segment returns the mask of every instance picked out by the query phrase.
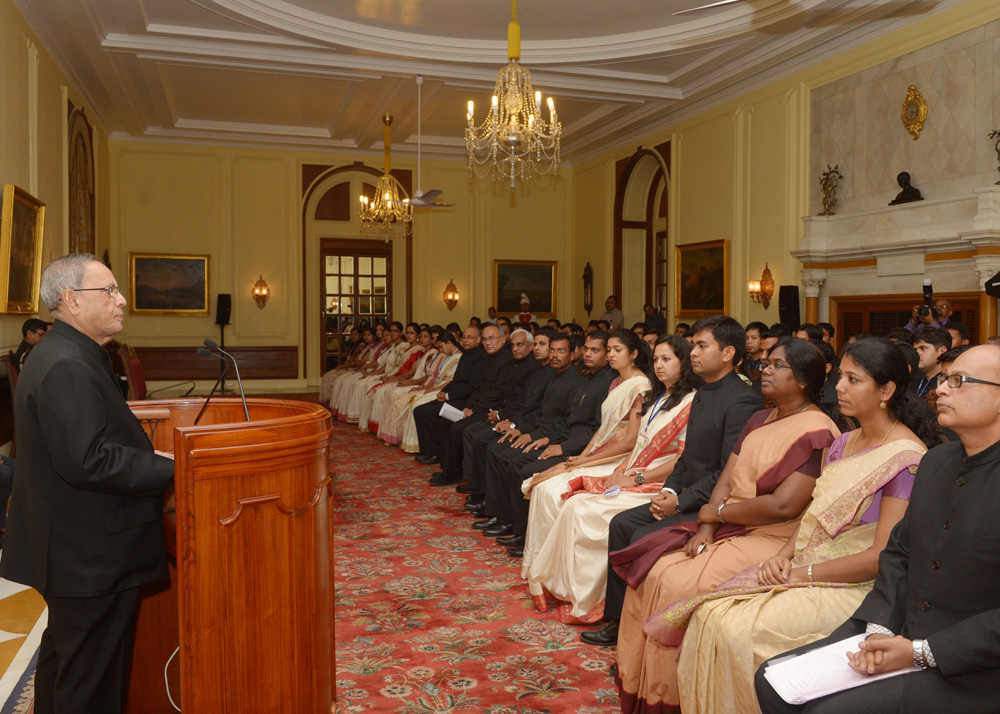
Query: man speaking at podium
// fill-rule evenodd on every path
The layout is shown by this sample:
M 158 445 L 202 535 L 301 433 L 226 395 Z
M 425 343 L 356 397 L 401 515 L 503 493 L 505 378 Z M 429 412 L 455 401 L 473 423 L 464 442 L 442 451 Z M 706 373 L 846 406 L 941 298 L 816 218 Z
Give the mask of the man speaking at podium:
M 125 300 L 111 271 L 91 254 L 74 254 L 54 259 L 42 274 L 40 294 L 56 321 L 49 335 L 35 347 L 19 378 L 14 403 L 18 457 L 0 576 L 36 588 L 48 605 L 48 625 L 41 639 L 35 682 L 37 714 L 80 712 L 114 714 L 123 711 L 139 585 L 167 577 L 162 520 L 162 493 L 173 476 L 173 460 L 156 454 L 145 432 L 124 401 L 107 352 L 101 347 L 122 330 Z

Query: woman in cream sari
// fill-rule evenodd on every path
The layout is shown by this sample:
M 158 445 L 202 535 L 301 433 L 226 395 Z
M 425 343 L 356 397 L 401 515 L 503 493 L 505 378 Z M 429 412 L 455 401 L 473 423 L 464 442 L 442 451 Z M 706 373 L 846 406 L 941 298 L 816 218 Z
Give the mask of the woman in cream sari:
M 908 367 L 902 353 L 886 339 L 868 339 L 847 346 L 837 390 L 842 412 L 859 420 L 860 429 L 842 435 L 831 446 L 811 504 L 801 522 L 796 537 L 790 538 L 777 556 L 745 570 L 712 593 L 684 600 L 650 619 L 644 627 L 649 636 L 663 643 L 683 641 L 677 675 L 684 714 L 759 712 L 753 685 L 754 672 L 766 659 L 825 637 L 852 615 L 869 591 L 878 570 L 878 558 L 894 525 L 903 517 L 919 458 L 938 440 L 932 413 L 907 402 Z
M 328 404 L 332 393 L 333 386 L 337 379 L 347 373 L 359 369 L 364 363 L 367 355 L 375 339 L 373 328 L 365 326 L 361 333 L 361 339 L 351 352 L 347 360 L 341 365 L 324 373 L 322 377 L 319 399 L 320 404 Z
M 357 409 L 357 418 L 358 428 L 362 431 L 369 431 L 370 418 L 376 394 L 383 386 L 401 378 L 409 376 L 424 349 L 418 342 L 419 332 L 419 323 L 409 323 L 402 329 L 401 338 L 394 348 L 382 374 L 370 377 L 362 382 L 360 386 L 355 388 L 354 400 L 348 408 L 348 422 L 353 423 L 355 406 Z
M 601 424 L 579 456 L 569 456 L 564 462 L 534 475 L 522 483 L 522 491 L 530 501 L 528 526 L 524 549 L 524 567 L 529 566 L 552 522 L 558 513 L 555 509 L 573 476 L 569 471 L 585 466 L 615 463 L 632 450 L 639 432 L 639 423 L 630 415 L 641 407 L 643 395 L 652 387 L 647 374 L 651 366 L 651 350 L 647 344 L 630 331 L 617 329 L 608 339 L 607 344 L 609 366 L 620 374 L 612 383 L 609 392 L 601 406 Z M 537 539 L 532 532 L 540 527 L 542 539 Z M 606 472 L 611 472 L 613 465 Z
M 436 352 L 426 365 L 424 376 L 414 385 L 399 391 L 388 408 L 385 417 L 380 421 L 378 438 L 389 445 L 398 445 L 402 439 L 404 419 L 410 412 L 414 403 L 431 394 L 436 394 L 452 377 L 461 353 L 459 346 L 453 335 L 447 332 L 442 332 L 435 339 Z
M 441 340 L 441 351 L 447 355 L 447 360 L 439 366 L 439 372 L 432 383 L 419 392 L 415 392 L 407 404 L 403 407 L 399 417 L 401 432 L 398 442 L 401 449 L 408 453 L 416 453 L 420 451 L 419 441 L 413 416 L 413 410 L 418 406 L 435 400 L 438 392 L 452 380 L 463 352 L 458 340 L 453 333 L 443 333 Z
M 649 501 L 659 491 L 683 450 L 690 406 L 701 379 L 693 373 L 690 361 L 690 345 L 682 338 L 671 335 L 658 339 L 653 356 L 653 370 L 658 382 L 635 407 L 629 416 L 629 426 L 637 431 L 631 451 L 625 458 L 579 458 L 567 468 L 568 486 L 559 478 L 541 484 L 533 490 L 526 549 L 522 577 L 526 578 L 537 610 L 548 610 L 547 595 L 559 601 L 557 613 L 560 621 L 571 624 L 590 623 L 601 620 L 607 575 L 606 560 L 609 522 L 615 514 Z
M 826 375 L 822 354 L 806 341 L 786 337 L 770 350 L 762 381 L 762 392 L 774 400 L 776 408 L 762 410 L 750 418 L 706 504 L 700 509 L 697 523 L 688 521 L 661 529 L 610 555 L 610 563 L 630 586 L 626 593 L 619 632 L 617 652 L 618 682 L 623 712 L 678 712 L 676 647 L 662 644 L 646 635 L 642 625 L 651 616 L 682 599 L 712 590 L 750 565 L 774 556 L 796 531 L 821 471 L 823 451 L 841 434 L 834 421 L 816 405 Z
M 333 386 L 329 406 L 332 415 L 342 421 L 346 421 L 346 410 L 355 385 L 374 371 L 383 367 L 388 357 L 393 338 L 389 330 L 383 326 L 381 334 L 371 346 L 366 355 L 364 362 L 358 370 L 345 373 L 337 379 Z
M 437 352 L 429 327 L 421 328 L 415 325 L 407 326 L 407 333 L 412 327 L 417 333 L 416 343 L 404 353 L 405 361 L 398 369 L 396 375 L 387 377 L 376 391 L 369 389 L 368 398 L 371 402 L 371 409 L 367 419 L 369 432 L 377 435 L 380 421 L 385 414 L 394 397 L 400 394 L 399 389 L 406 391 L 426 377 L 426 365 Z

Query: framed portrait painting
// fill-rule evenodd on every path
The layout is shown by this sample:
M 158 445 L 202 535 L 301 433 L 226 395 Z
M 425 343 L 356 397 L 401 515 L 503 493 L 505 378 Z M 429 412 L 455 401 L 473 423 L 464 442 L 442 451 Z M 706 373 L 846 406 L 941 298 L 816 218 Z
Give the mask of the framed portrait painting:
M 42 263 L 45 204 L 13 184 L 5 184 L 3 190 L 2 203 L 0 207 L 0 295 L 4 313 L 37 313 L 39 305 L 39 288 Z
M 520 313 L 521 294 L 527 295 L 531 305 L 531 312 L 541 319 L 556 316 L 557 306 L 558 262 L 550 261 L 494 260 L 493 302 L 498 314 L 511 316 Z
M 697 318 L 714 315 L 723 315 L 728 313 L 729 305 L 729 240 L 718 240 L 693 244 L 679 245 L 675 247 L 675 316 L 685 318 Z
M 137 253 L 129 253 L 129 263 L 130 315 L 206 316 L 210 315 L 209 294 L 209 255 L 192 255 Z

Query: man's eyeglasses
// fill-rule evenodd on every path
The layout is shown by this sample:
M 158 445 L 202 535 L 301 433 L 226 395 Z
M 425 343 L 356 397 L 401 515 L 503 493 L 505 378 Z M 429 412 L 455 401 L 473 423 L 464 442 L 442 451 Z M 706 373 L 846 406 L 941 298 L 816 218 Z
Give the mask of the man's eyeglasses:
M 78 292 L 85 291 L 92 291 L 103 290 L 112 298 L 116 298 L 120 293 L 120 289 L 118 285 L 109 285 L 104 287 L 92 288 L 76 288 L 73 290 Z
M 501 339 L 501 336 L 497 335 L 499 336 L 489 337 L 484 337 L 480 340 L 485 343 L 492 343 L 497 341 Z
M 950 388 L 957 389 L 961 387 L 963 383 L 970 383 L 983 384 L 1000 387 L 1000 383 L 992 382 L 960 374 L 954 374 L 946 376 L 945 381 Z

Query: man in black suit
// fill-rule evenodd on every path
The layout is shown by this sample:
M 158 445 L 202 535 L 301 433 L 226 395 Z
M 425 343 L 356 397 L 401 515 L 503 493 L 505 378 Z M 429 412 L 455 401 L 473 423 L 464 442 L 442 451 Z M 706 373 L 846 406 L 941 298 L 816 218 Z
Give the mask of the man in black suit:
M 17 430 L 18 476 L 14 483 L 0 576 L 36 588 L 48 605 L 48 625 L 41 639 L 35 683 L 37 713 L 88 712 L 117 713 L 123 710 L 139 585 L 167 577 L 162 520 L 162 494 L 173 476 L 173 461 L 155 453 L 145 432 L 124 401 L 108 354 L 101 346 L 121 331 L 125 300 L 111 271 L 90 254 L 74 254 L 51 261 L 41 279 L 41 297 L 57 321 L 50 334 L 35 347 L 21 375 L 14 401 Z
M 938 387 L 937 413 L 941 425 L 954 431 L 961 440 L 934 447 L 921 461 L 907 511 L 892 532 L 879 561 L 879 572 L 874 587 L 853 616 L 829 637 L 794 651 L 794 655 L 859 634 L 867 637 L 859 650 L 846 656 L 851 667 L 865 674 L 887 673 L 918 665 L 921 671 L 878 681 L 816 700 L 803 707 L 784 703 L 763 676 L 767 662 L 757 671 L 756 690 L 763 712 L 770 714 L 805 711 L 815 714 L 849 712 L 915 714 L 946 712 L 985 714 L 998 711 L 997 691 L 1000 687 L 1000 590 L 996 586 L 996 575 L 1000 568 L 1000 541 L 995 520 L 1000 507 L 1000 348 L 992 344 L 969 349 L 955 360 Z

